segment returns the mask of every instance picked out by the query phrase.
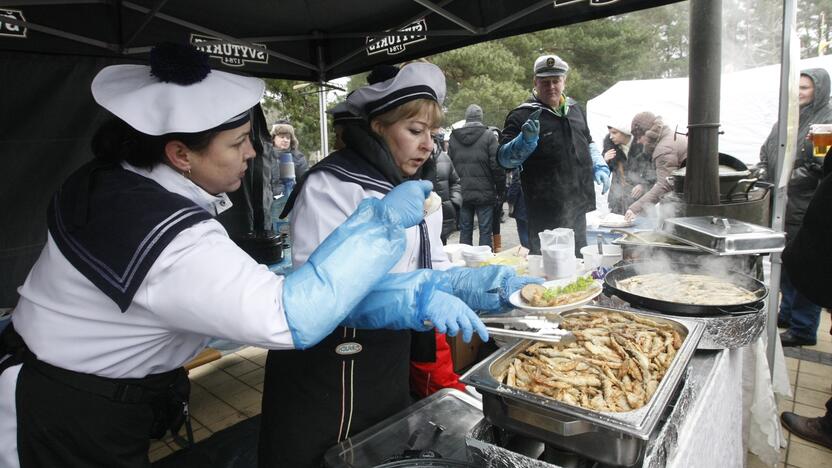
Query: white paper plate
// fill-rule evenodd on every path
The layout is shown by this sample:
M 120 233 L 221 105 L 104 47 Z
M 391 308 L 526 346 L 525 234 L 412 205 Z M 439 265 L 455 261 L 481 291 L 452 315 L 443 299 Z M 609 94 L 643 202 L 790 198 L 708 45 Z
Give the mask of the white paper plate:
M 603 227 L 612 228 L 620 228 L 631 227 L 635 225 L 635 220 L 626 220 L 625 216 L 612 213 L 608 213 L 603 217 L 599 220 L 599 226 Z
M 610 220 L 609 221 L 605 220 L 601 220 L 599 224 L 600 227 L 613 228 L 622 228 L 631 227 L 635 226 L 635 220 L 630 221 Z
M 580 307 L 590 302 L 599 295 L 603 289 L 601 283 L 595 279 L 595 291 L 587 297 L 579 301 L 563 305 L 548 307 L 533 307 L 524 302 L 520 295 L 520 290 L 516 291 L 510 295 L 509 302 L 515 307 L 526 310 L 541 312 L 551 312 L 560 313 Z M 563 286 L 576 280 L 577 276 L 544 282 L 542 285 L 547 288 L 558 286 Z

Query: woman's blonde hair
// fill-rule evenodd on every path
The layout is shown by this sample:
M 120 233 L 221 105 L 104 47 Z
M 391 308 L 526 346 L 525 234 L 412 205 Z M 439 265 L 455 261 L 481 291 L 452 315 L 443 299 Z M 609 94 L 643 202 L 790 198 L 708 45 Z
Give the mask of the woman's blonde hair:
M 430 99 L 416 99 L 405 103 L 373 118 L 371 122 L 376 121 L 383 127 L 388 127 L 398 121 L 414 117 L 423 113 L 427 118 L 427 123 L 429 128 L 435 128 L 440 126 L 444 117 L 444 112 L 438 102 Z

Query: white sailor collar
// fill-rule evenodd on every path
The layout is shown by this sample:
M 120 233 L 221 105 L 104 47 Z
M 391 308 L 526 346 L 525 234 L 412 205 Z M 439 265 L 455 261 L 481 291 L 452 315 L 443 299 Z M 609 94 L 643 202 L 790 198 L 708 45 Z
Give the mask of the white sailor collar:
M 122 160 L 121 165 L 125 169 L 155 181 L 167 190 L 171 192 L 176 193 L 189 199 L 210 213 L 215 216 L 232 207 L 232 203 L 226 193 L 212 195 L 167 165 L 165 164 L 157 164 L 150 170 L 134 166 Z

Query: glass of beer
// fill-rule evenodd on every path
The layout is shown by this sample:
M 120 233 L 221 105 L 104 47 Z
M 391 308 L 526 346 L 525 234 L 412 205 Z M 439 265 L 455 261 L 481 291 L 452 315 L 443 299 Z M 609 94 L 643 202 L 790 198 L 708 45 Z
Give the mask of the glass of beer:
M 813 146 L 813 155 L 817 158 L 824 158 L 832 145 L 832 124 L 814 124 L 810 126 L 810 133 Z

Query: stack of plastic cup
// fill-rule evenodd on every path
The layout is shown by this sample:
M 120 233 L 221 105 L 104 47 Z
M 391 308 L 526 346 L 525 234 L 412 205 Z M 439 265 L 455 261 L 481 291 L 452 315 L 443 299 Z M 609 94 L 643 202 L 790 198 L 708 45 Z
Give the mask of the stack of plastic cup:
M 467 267 L 479 267 L 481 263 L 490 259 L 494 256 L 490 246 L 477 246 L 475 247 L 471 246 L 462 251 L 462 257 Z

